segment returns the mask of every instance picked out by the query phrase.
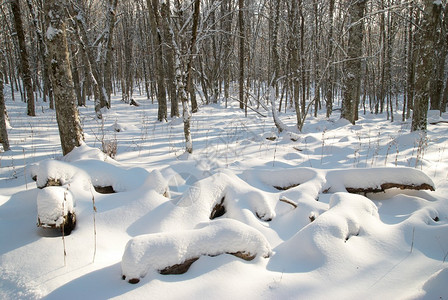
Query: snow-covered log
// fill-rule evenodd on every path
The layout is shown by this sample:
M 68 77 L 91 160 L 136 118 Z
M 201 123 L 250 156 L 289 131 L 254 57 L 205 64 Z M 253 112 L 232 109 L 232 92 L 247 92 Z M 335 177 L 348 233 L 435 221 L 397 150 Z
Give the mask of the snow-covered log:
M 38 191 L 37 200 L 38 222 L 38 227 L 51 228 L 60 228 L 67 236 L 73 230 L 76 224 L 76 218 L 74 210 L 74 200 L 71 192 L 64 187 L 50 186 Z
M 189 230 L 143 235 L 135 237 L 128 242 L 125 249 L 122 260 L 122 271 L 123 279 L 127 278 L 129 283 L 138 283 L 149 271 L 157 271 L 162 274 L 178 274 L 186 272 L 191 264 L 201 256 L 205 255 L 210 256 L 214 256 L 227 253 L 235 255 L 246 260 L 251 260 L 257 256 L 268 257 L 271 255 L 271 248 L 265 237 L 257 230 L 236 220 L 226 219 L 222 219 L 200 224 L 194 229 Z
M 394 188 L 418 190 L 435 190 L 435 186 L 432 180 L 424 173 L 418 169 L 410 168 L 398 168 L 381 168 L 359 169 L 331 170 L 327 174 L 327 181 L 323 190 L 327 192 L 334 192 L 347 191 L 351 193 L 357 193 L 382 192 L 387 189 Z

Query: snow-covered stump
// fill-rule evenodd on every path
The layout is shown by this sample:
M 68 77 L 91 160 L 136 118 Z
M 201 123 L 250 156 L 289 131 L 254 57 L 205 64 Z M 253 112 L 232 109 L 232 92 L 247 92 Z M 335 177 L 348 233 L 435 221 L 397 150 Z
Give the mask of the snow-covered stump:
M 69 235 L 76 225 L 76 216 L 74 210 L 74 200 L 71 192 L 64 187 L 50 186 L 43 189 L 39 190 L 37 198 L 38 224 L 39 227 L 48 228 L 56 228 L 61 230 L 65 235 Z
M 222 254 L 231 254 L 246 260 L 251 260 L 258 256 L 266 258 L 271 255 L 271 248 L 265 237 L 257 230 L 236 220 L 228 219 L 222 219 L 200 224 L 194 230 L 189 230 L 143 235 L 135 237 L 127 243 L 122 260 L 122 279 L 128 279 L 128 283 L 137 283 L 151 271 L 156 271 L 162 274 L 181 274 L 186 272 L 192 263 L 202 256 L 216 256 Z

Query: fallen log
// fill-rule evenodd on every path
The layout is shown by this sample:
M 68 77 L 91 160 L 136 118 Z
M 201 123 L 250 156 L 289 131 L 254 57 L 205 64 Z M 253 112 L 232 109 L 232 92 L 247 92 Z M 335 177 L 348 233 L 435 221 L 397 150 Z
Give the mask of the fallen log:
M 358 194 L 375 193 L 385 192 L 385 190 L 394 188 L 398 188 L 402 190 L 426 190 L 435 191 L 434 187 L 426 183 L 425 183 L 418 185 L 407 184 L 393 183 L 385 183 L 380 185 L 380 188 L 369 187 L 365 188 L 358 188 L 346 187 L 347 192 L 352 193 Z

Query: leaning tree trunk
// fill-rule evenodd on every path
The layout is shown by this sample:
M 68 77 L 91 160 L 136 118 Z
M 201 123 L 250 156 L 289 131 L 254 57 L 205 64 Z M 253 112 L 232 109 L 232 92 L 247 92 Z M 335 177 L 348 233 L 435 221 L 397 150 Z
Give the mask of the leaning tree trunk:
M 50 68 L 50 78 L 53 88 L 57 119 L 63 155 L 67 154 L 83 142 L 83 134 L 76 105 L 76 97 L 74 92 L 72 76 L 70 65 L 68 48 L 66 34 L 66 29 L 64 17 L 66 9 L 64 0 L 46 0 L 44 8 L 46 17 L 47 29 L 46 34 L 48 55 L 51 63 Z
M 349 30 L 349 37 L 347 53 L 346 72 L 344 80 L 342 106 L 341 117 L 349 121 L 353 124 L 355 123 L 355 109 L 357 109 L 356 102 L 357 104 L 360 96 L 361 64 L 363 32 L 363 21 L 362 21 L 367 0 L 355 0 L 350 3 L 349 16 L 351 18 L 351 22 Z
M 427 126 L 427 113 L 428 109 L 430 92 L 429 90 L 431 78 L 433 73 L 434 59 L 434 37 L 436 20 L 434 20 L 437 4 L 432 0 L 424 0 L 424 8 L 422 22 L 418 33 L 418 39 L 416 47 L 417 54 L 415 67 L 416 71 L 415 85 L 414 104 L 411 131 L 426 130 Z
M 4 97 L 3 90 L 4 87 L 3 82 L 3 74 L 1 70 L 0 71 L 0 141 L 2 144 L 4 151 L 9 151 L 10 149 L 8 135 L 6 125 L 5 110 L 6 110 Z
M 21 17 L 21 11 L 20 7 L 19 0 L 11 0 L 11 8 L 13 15 L 14 19 L 14 23 L 17 36 L 20 54 L 20 60 L 21 70 L 23 81 L 25 87 L 27 100 L 27 116 L 35 116 L 35 107 L 33 89 L 31 78 L 31 72 L 29 66 L 28 56 L 23 25 Z

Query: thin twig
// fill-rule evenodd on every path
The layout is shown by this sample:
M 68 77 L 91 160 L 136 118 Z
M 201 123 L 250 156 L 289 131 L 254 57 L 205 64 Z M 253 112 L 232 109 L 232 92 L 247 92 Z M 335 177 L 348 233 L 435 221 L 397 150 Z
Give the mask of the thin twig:
M 66 251 L 65 234 L 65 229 L 64 231 L 65 223 L 65 219 L 62 224 L 62 238 L 63 244 L 64 262 L 64 268 L 66 265 L 66 258 L 67 254 Z M 64 218 L 65 212 L 65 206 L 67 191 L 64 191 L 64 196 L 62 208 L 62 215 Z
M 93 258 L 92 262 L 94 263 L 96 255 L 97 244 L 97 240 L 96 223 L 96 215 L 97 209 L 95 205 L 95 200 L 94 195 L 91 189 L 92 183 L 89 188 L 92 196 L 93 214 L 94 235 L 94 249 Z

